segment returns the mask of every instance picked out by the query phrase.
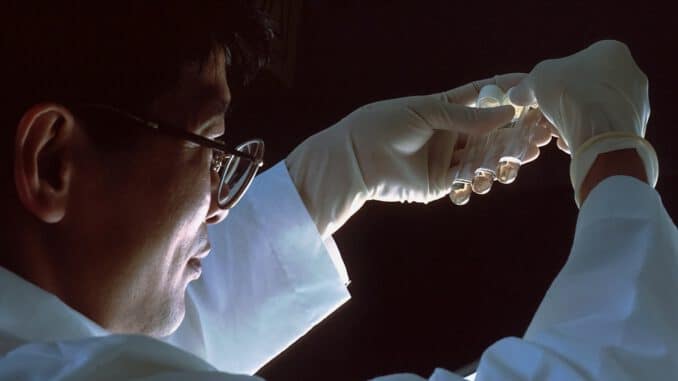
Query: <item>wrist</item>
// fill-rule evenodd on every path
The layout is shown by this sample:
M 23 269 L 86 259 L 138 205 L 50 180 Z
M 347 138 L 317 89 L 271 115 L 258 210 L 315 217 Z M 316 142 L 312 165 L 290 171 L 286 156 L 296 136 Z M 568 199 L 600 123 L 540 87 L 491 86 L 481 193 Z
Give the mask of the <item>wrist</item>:
M 368 192 L 362 178 L 358 164 L 354 157 L 337 148 L 338 144 L 315 144 L 305 142 L 296 148 L 285 160 L 288 171 L 304 205 L 323 239 L 328 237 L 338 230 L 368 199 Z
M 613 176 L 631 176 L 647 183 L 648 179 L 644 164 L 638 153 L 635 149 L 624 149 L 621 150 L 604 153 L 598 155 L 583 181 L 580 190 L 580 194 L 582 205 L 592 190 L 601 182 L 607 178 Z
M 573 153 L 570 168 L 570 177 L 575 193 L 575 201 L 580 208 L 583 203 L 582 192 L 582 185 L 596 160 L 601 155 L 607 153 L 633 149 L 640 159 L 644 166 L 644 172 L 647 179 L 647 183 L 653 187 L 656 185 L 658 178 L 658 159 L 655 150 L 648 141 L 637 135 L 621 132 L 609 132 L 592 137 Z M 629 164 L 622 161 L 617 163 L 607 162 L 605 167 L 609 167 L 617 165 L 621 166 L 618 170 L 622 169 Z M 618 160 L 623 160 L 628 158 L 628 156 L 621 155 Z M 587 185 L 587 191 L 593 189 Z

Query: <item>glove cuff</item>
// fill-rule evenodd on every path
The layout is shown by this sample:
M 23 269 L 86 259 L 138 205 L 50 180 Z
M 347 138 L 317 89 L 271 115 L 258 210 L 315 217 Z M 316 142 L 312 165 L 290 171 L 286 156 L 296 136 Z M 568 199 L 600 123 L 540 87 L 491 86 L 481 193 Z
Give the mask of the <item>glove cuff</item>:
M 571 183 L 575 192 L 575 201 L 578 207 L 581 207 L 580 190 L 582 184 L 591 167 L 599 154 L 626 149 L 635 149 L 640 157 L 644 164 L 648 182 L 654 188 L 658 180 L 659 168 L 657 155 L 651 144 L 643 138 L 633 133 L 619 132 L 608 132 L 593 137 L 588 140 L 573 154 L 570 166 L 570 177 Z
M 369 193 L 363 179 L 361 169 L 349 138 L 336 133 L 338 129 L 334 126 L 311 137 L 297 147 L 285 160 L 290 175 L 308 211 L 315 223 L 321 236 L 325 239 L 330 236 L 342 226 L 369 198 Z

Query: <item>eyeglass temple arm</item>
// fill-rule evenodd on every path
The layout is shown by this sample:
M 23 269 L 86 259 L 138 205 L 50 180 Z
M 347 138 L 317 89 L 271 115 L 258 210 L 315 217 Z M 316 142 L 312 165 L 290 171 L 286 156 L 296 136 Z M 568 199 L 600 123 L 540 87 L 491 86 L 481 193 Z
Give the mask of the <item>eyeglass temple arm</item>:
M 158 132 L 160 132 L 193 142 L 197 144 L 221 151 L 228 154 L 249 159 L 256 163 L 257 161 L 256 157 L 230 148 L 223 143 L 194 134 L 188 132 L 174 127 L 162 125 L 142 119 L 126 111 L 118 109 L 114 107 L 102 104 L 92 104 L 85 103 L 77 105 L 83 107 L 107 110 L 124 115 L 140 124 Z M 258 166 L 264 165 L 259 161 Z
M 151 122 L 144 123 L 149 127 L 181 138 L 192 142 L 236 156 L 245 158 L 255 161 L 257 160 L 254 156 L 229 148 L 223 143 L 178 129 L 165 127 L 159 125 Z

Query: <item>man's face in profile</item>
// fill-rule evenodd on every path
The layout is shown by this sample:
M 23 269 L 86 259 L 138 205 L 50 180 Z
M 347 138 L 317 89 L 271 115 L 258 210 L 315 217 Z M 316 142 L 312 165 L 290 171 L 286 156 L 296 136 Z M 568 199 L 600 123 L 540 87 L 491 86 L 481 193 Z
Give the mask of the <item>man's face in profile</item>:
M 245 88 L 270 59 L 273 37 L 272 23 L 252 1 L 223 1 L 154 3 L 139 1 L 103 10 L 97 2 L 18 2 L 3 7 L 0 44 L 4 55 L 0 62 L 4 99 L 0 116 L 0 155 L 0 210 L 4 211 L 6 228 L 0 229 L 0 266 L 63 301 L 66 305 L 113 333 L 140 333 L 162 338 L 176 330 L 184 316 L 187 285 L 200 277 L 200 259 L 210 251 L 206 225 L 221 222 L 228 212 L 219 208 L 216 195 L 221 173 L 226 181 L 221 188 L 222 205 L 233 205 L 242 195 L 261 161 L 230 160 L 224 149 L 215 161 L 213 150 L 171 134 L 177 129 L 215 140 L 225 134 L 225 116 L 231 96 L 227 78 L 227 65 L 231 82 Z M 235 175 L 248 175 L 240 183 Z M 156 124 L 169 128 L 152 130 Z
M 73 169 L 64 219 L 52 226 L 59 231 L 58 238 L 63 247 L 76 247 L 74 252 L 55 265 L 59 269 L 58 294 L 68 304 L 113 332 L 149 334 L 155 336 L 165 336 L 174 331 L 183 319 L 185 311 L 184 300 L 188 283 L 198 278 L 199 272 L 188 262 L 195 263 L 195 256 L 204 256 L 209 248 L 206 224 L 220 222 L 228 213 L 220 210 L 211 196 L 218 183 L 218 175 L 210 170 L 212 151 L 196 144 L 154 134 L 138 149 L 131 149 L 127 152 L 103 153 L 83 136 L 74 146 Z M 225 72 L 225 56 L 218 50 L 204 64 L 185 67 L 176 86 L 153 101 L 146 119 L 175 126 L 206 137 L 215 138 L 224 134 L 225 125 L 224 114 L 230 98 Z

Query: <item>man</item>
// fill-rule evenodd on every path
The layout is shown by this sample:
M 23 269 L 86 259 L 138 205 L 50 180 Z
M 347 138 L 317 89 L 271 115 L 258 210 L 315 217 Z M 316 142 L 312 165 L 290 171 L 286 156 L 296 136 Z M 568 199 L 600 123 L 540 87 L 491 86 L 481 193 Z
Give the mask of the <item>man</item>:
M 19 9 L 6 24 L 3 80 L 12 91 L 5 92 L 2 134 L 10 154 L 3 169 L 3 206 L 14 223 L 2 231 L 2 302 L 0 379 L 129 379 L 160 380 L 203 379 L 232 380 L 249 378 L 216 372 L 252 373 L 347 299 L 343 269 L 330 236 L 367 200 L 427 202 L 449 194 L 449 175 L 458 141 L 467 135 L 484 133 L 507 123 L 514 113 L 511 107 L 482 110 L 467 108 L 477 94 L 472 84 L 432 96 L 404 98 L 367 105 L 299 146 L 286 160 L 257 178 L 246 198 L 240 200 L 262 159 L 263 142 L 253 141 L 231 148 L 216 139 L 227 133 L 223 113 L 231 99 L 230 76 L 243 78 L 235 68 L 261 63 L 269 33 L 259 17 L 240 2 L 206 2 L 198 9 L 185 3 L 156 9 L 143 3 L 103 16 L 91 9 Z M 573 179 L 578 200 L 583 202 L 600 182 L 616 173 L 654 182 L 653 157 L 642 142 L 649 109 L 641 90 L 630 98 L 645 107 L 635 120 L 642 129 L 628 132 L 639 139 L 619 139 L 607 157 L 599 144 L 589 144 L 582 122 L 581 93 L 564 113 L 550 95 L 560 85 L 547 82 L 565 69 L 551 70 L 536 70 L 529 76 L 504 74 L 477 84 L 496 83 L 505 90 L 520 84 L 512 96 L 523 103 L 537 103 L 573 151 L 587 144 L 596 162 L 574 161 Z M 478 377 L 505 379 L 514 372 L 498 373 L 507 367 L 555 377 L 571 370 L 586 380 L 594 368 L 581 368 L 575 353 L 551 354 L 552 370 L 534 369 L 535 359 L 549 353 L 548 339 L 556 348 L 557 338 L 545 337 L 543 350 L 527 341 L 505 340 L 487 350 Z M 630 68 L 610 80 L 615 85 L 628 74 L 639 76 L 629 54 L 619 56 Z M 669 350 L 667 357 L 653 362 L 654 370 L 676 371 L 663 365 L 677 353 Z M 510 361 L 512 345 L 534 362 Z M 622 49 L 617 45 L 592 50 L 606 56 Z M 592 67 L 593 60 L 569 60 L 575 68 Z M 534 318 L 548 329 L 550 309 Z M 438 370 L 433 379 L 458 379 Z M 619 115 L 614 103 L 603 115 Z M 571 75 L 567 83 L 586 83 Z M 621 156 L 626 164 L 613 166 Z M 331 165 L 333 176 L 325 179 Z

